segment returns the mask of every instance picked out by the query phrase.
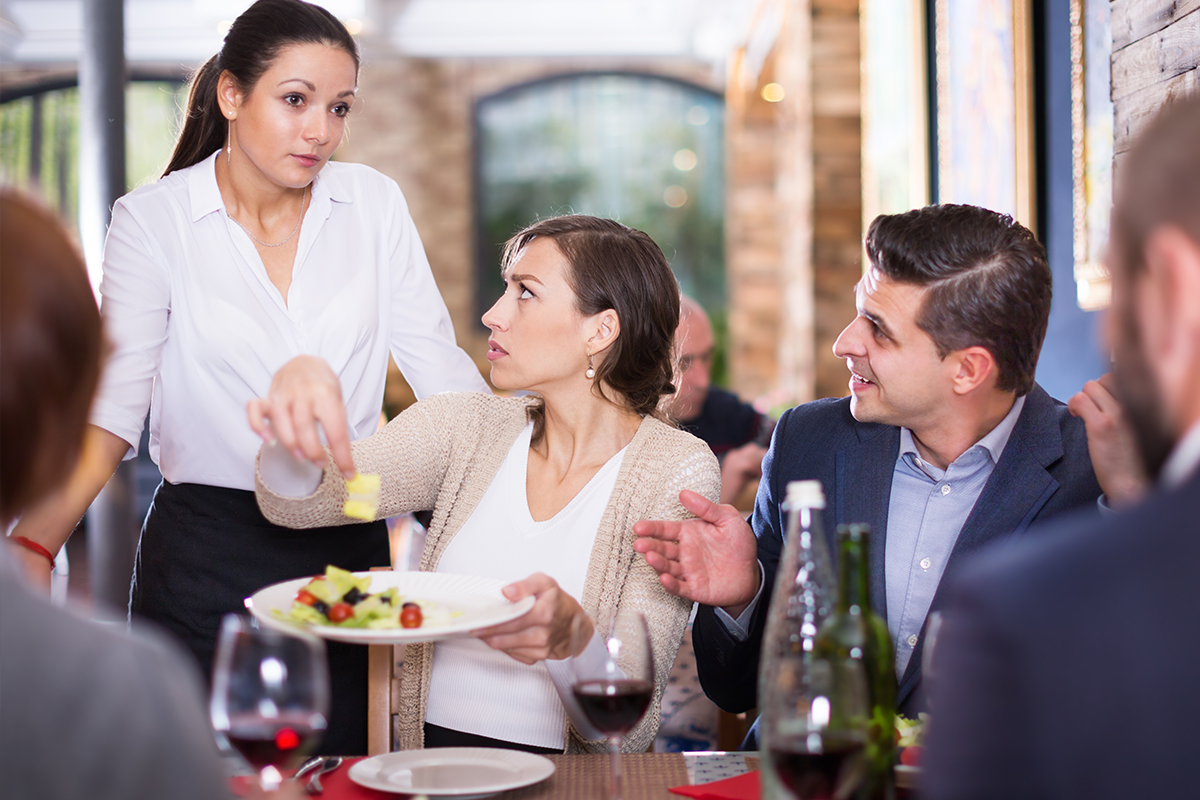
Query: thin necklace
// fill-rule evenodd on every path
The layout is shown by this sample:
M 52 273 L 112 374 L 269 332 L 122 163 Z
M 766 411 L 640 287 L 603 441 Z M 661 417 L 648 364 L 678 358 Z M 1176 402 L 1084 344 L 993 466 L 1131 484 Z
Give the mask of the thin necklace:
M 299 217 L 295 227 L 289 236 L 280 242 L 274 244 L 265 242 L 257 238 L 250 230 L 231 215 L 228 217 L 246 232 L 248 236 L 260 245 L 273 248 L 282 246 L 292 239 L 300 227 L 303 217 L 307 192 L 307 187 L 305 187 L 302 193 L 302 200 Z

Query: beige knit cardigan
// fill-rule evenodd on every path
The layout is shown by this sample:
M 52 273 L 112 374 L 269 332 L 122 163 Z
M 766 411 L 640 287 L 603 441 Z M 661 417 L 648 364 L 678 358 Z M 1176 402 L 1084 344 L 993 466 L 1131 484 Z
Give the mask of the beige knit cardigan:
M 594 621 L 611 620 L 614 611 L 636 610 L 644 613 L 650 627 L 655 660 L 655 694 L 646 718 L 624 739 L 623 750 L 643 753 L 652 743 L 659 725 L 661 697 L 685 627 L 691 604 L 664 591 L 654 571 L 633 548 L 633 524 L 642 519 L 680 520 L 691 516 L 678 500 L 681 489 L 691 489 L 716 502 L 720 485 L 719 467 L 710 449 L 698 438 L 646 416 L 630 442 L 596 534 L 580 603 Z M 352 445 L 355 464 L 361 472 L 381 474 L 382 483 L 378 518 L 429 508 L 435 509 L 420 566 L 422 571 L 434 571 L 444 550 L 478 504 L 526 423 L 532 398 L 503 398 L 480 393 L 449 393 L 432 396 L 410 407 L 379 432 Z M 283 498 L 266 487 L 256 469 L 256 493 L 260 508 L 270 521 L 287 527 L 304 528 L 353 523 L 341 513 L 347 493 L 343 479 L 330 460 L 317 491 L 305 498 Z M 423 747 L 423 727 L 432 666 L 432 644 L 410 645 L 406 650 L 400 690 L 398 745 L 402 750 Z M 605 742 L 584 740 L 567 720 L 565 752 L 604 752 Z

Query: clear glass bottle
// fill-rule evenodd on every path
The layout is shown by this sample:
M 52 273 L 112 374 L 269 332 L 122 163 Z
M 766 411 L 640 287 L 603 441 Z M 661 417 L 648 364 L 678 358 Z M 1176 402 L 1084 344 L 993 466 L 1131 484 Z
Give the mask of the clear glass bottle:
M 811 797 L 847 796 L 863 778 L 867 693 L 863 664 L 846 653 L 818 652 L 818 637 L 834 613 L 837 593 L 821 522 L 824 497 L 819 481 L 790 482 L 784 507 L 787 514 L 787 532 L 769 607 L 760 660 L 759 708 L 759 744 L 771 768 L 762 771 L 763 798 L 790 797 L 806 800 Z

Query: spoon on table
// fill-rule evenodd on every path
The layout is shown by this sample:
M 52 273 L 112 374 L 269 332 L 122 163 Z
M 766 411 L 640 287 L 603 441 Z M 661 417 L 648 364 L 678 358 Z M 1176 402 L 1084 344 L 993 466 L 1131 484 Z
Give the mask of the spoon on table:
M 321 767 L 314 772 L 306 784 L 305 789 L 306 793 L 313 795 L 321 794 L 323 790 L 319 777 L 324 774 L 331 772 L 339 768 L 343 762 L 343 758 L 339 756 L 334 756 L 327 759 Z

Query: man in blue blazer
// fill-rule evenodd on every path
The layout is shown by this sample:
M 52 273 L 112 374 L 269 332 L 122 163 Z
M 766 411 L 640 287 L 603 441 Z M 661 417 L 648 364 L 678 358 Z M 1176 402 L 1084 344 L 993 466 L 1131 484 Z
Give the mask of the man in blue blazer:
M 1196 631 L 1200 605 L 1200 273 L 1200 97 L 1170 105 L 1122 160 L 1107 260 L 1114 281 L 1108 321 L 1108 344 L 1114 352 L 1116 387 L 1149 475 L 1158 475 L 1157 491 L 1131 510 L 1102 518 L 1062 520 L 1049 532 L 979 558 L 951 582 L 944 634 L 940 634 L 923 796 L 931 800 L 989 798 L 1044 800 L 1197 797 L 1197 775 L 1200 639 Z
M 1069 509 L 1095 506 L 1101 491 L 1092 469 L 1084 423 L 1034 383 L 1034 372 L 1048 322 L 1052 279 L 1041 243 L 1010 217 L 971 206 L 942 205 L 875 219 L 865 241 L 870 267 L 856 288 L 857 314 L 833 347 L 850 369 L 850 398 L 819 400 L 788 411 L 776 427 L 749 527 L 734 510 L 686 493 L 680 499 L 699 518 L 684 523 L 640 522 L 636 544 L 668 590 L 701 603 L 692 632 L 704 691 L 726 710 L 740 712 L 755 707 L 759 651 L 785 526 L 781 504 L 790 480 L 820 479 L 826 494 L 825 526 L 831 548 L 837 524 L 865 521 L 872 526 L 870 572 L 872 606 L 886 619 L 896 644 L 897 706 L 908 717 L 925 708 L 921 684 L 921 657 L 927 614 L 943 606 L 942 577 L 955 573 L 967 556 L 990 541 L 1024 534 L 1031 524 Z

